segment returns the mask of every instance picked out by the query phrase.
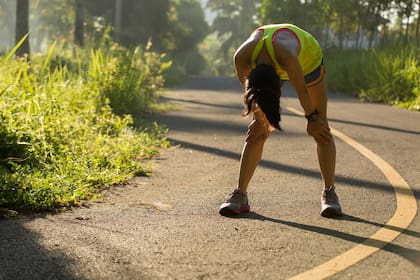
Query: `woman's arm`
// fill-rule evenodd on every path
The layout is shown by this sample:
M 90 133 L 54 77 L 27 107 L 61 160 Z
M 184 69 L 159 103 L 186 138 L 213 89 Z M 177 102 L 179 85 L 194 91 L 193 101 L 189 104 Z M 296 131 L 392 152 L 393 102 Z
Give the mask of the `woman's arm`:
M 308 116 L 315 112 L 316 109 L 320 109 L 314 107 L 311 97 L 307 90 L 303 72 L 297 57 L 298 53 L 296 46 L 293 40 L 287 40 L 282 44 L 277 47 L 278 58 L 279 62 L 288 74 L 291 83 L 295 90 L 301 105 L 305 113 L 305 116 Z M 308 118 L 307 127 L 307 133 L 313 137 L 314 137 L 317 142 L 328 143 L 331 138 L 330 130 L 327 124 L 320 118 L 316 118 L 313 120 Z
M 233 57 L 235 70 L 237 77 L 239 80 L 244 91 L 246 90 L 246 82 L 249 75 L 252 69 L 251 61 L 250 58 L 248 42 L 245 42 L 245 43 L 241 45 L 235 53 Z
M 288 74 L 290 82 L 295 90 L 298 98 L 306 116 L 310 114 L 315 110 L 310 97 L 307 91 L 306 84 L 304 79 L 304 75 L 300 64 L 298 59 L 298 55 L 300 50 L 300 45 L 296 38 L 288 33 L 281 33 L 280 31 L 276 38 L 275 46 L 276 56 L 279 63 Z

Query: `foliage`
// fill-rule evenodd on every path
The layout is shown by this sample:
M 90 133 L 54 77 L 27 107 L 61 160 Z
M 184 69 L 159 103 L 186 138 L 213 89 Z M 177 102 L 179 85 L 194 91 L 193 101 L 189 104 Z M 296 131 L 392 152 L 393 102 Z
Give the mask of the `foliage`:
M 66 40 L 71 41 L 73 33 L 75 12 L 73 8 L 74 0 L 30 0 L 30 14 L 29 21 L 31 37 L 31 47 L 37 52 L 41 51 L 40 47 L 48 45 L 46 38 L 53 38 L 54 41 L 59 40 Z M 67 11 L 64 14 L 63 11 Z
M 324 58 L 325 67 L 328 79 L 328 84 L 331 91 L 335 91 L 349 93 L 356 95 L 358 94 L 361 88 L 367 88 L 369 80 L 373 71 L 372 58 L 372 54 L 370 51 L 358 50 L 348 50 L 330 49 L 324 52 Z
M 233 76 L 235 72 L 233 68 L 232 57 L 226 58 L 220 55 L 220 50 L 223 43 L 228 35 L 220 36 L 215 33 L 207 36 L 204 41 L 199 44 L 199 49 L 206 61 L 208 66 L 209 75 L 222 76 Z
M 204 20 L 204 13 L 199 3 L 195 0 L 172 0 L 170 10 L 168 14 L 169 26 L 166 36 L 166 48 L 174 63 L 174 67 L 178 73 L 185 73 L 186 75 L 199 74 L 207 67 L 206 62 L 202 54 L 198 50 L 198 45 L 205 37 L 208 32 L 209 28 L 208 24 Z
M 419 104 L 420 88 L 420 67 L 418 57 L 418 49 L 414 48 L 403 48 L 401 49 L 388 49 L 384 51 L 375 51 L 373 57 L 374 70 L 371 79 L 369 79 L 370 83 L 367 88 L 362 89 L 360 96 L 369 100 L 410 107 L 413 106 L 414 110 L 416 105 L 418 110 L 420 110 Z
M 410 108 L 411 109 L 420 110 L 420 69 L 418 57 L 418 49 L 409 46 L 400 48 L 390 48 L 372 51 L 357 50 L 343 51 L 331 50 L 325 53 L 326 70 L 328 74 L 328 81 L 331 90 L 352 93 L 363 99 L 376 102 L 381 102 Z
M 108 30 L 112 39 L 125 47 L 132 48 L 150 46 L 150 50 L 160 53 L 166 53 L 166 57 L 172 60 L 174 65 L 165 75 L 172 75 L 167 77 L 166 81 L 175 81 L 180 77 L 199 73 L 207 67 L 206 61 L 198 50 L 197 45 L 201 42 L 208 32 L 208 25 L 204 18 L 203 10 L 197 0 L 158 0 L 154 1 L 138 0 L 122 0 L 121 19 L 117 28 L 116 0 L 97 0 L 81 1 L 76 1 L 84 6 L 80 9 L 84 15 L 84 25 L 85 41 L 99 40 L 104 30 Z M 75 29 L 76 0 L 30 0 L 30 37 L 32 52 L 46 52 L 50 41 L 73 42 Z M 9 3 L 14 1 L 0 0 L 0 28 L 5 36 L 13 33 L 13 25 L 15 14 L 13 5 Z M 9 48 L 13 45 L 13 36 L 9 39 L 2 36 L 0 43 L 0 49 Z
M 305 9 L 305 3 L 301 1 L 287 0 L 274 1 L 268 0 L 262 0 L 261 7 L 259 11 L 259 18 L 260 24 L 265 24 L 285 22 L 292 22 L 306 29 L 306 23 L 313 22 L 313 18 L 308 18 L 308 11 L 304 13 Z
M 140 1 L 128 0 L 123 2 L 123 7 L 124 15 L 121 24 L 121 30 L 112 29 L 111 36 L 125 47 L 139 46 L 147 46 L 155 51 L 167 53 L 165 55 L 173 61 L 173 65 L 170 70 L 165 73 L 166 81 L 170 84 L 177 82 L 180 77 L 185 77 L 191 74 L 198 74 L 206 67 L 204 59 L 198 51 L 197 45 L 206 35 L 208 31 L 208 25 L 204 20 L 204 16 L 202 8 L 196 0 L 176 0 Z M 114 1 L 106 1 L 104 2 L 95 0 L 85 4 L 89 14 L 97 16 L 96 27 L 100 19 L 104 21 L 99 25 L 105 26 L 114 24 Z M 87 33 L 95 33 L 94 29 L 88 27 Z M 96 23 L 91 23 L 87 25 L 92 27 Z M 97 9 L 97 4 L 101 4 L 101 8 Z
M 110 52 L 101 50 L 92 51 L 89 69 L 89 77 L 100 89 L 101 95 L 107 100 L 115 113 L 120 115 L 129 114 L 134 116 L 138 115 L 142 112 L 147 112 L 151 109 L 151 104 L 156 103 L 159 97 L 156 91 L 163 87 L 164 81 L 162 73 L 170 67 L 171 63 L 170 61 L 163 62 L 164 56 L 150 51 L 144 51 L 138 47 L 133 51 L 129 51 L 116 45 L 114 45 Z
M 415 4 L 415 1 L 411 0 L 390 1 L 388 0 L 351 0 L 347 1 L 337 0 L 323 0 L 303 1 L 281 0 L 262 0 L 258 18 L 260 24 L 264 24 L 276 22 L 288 22 L 293 23 L 307 30 L 316 37 L 325 48 L 333 46 L 343 49 L 354 48 L 370 48 L 385 45 L 392 41 L 400 43 L 410 41 L 419 41 L 419 18 L 420 4 Z M 404 27 L 402 21 L 406 22 Z M 400 23 L 398 27 L 396 23 Z
M 216 33 L 221 43 L 218 55 L 219 55 L 218 64 L 212 67 L 222 75 L 233 75 L 232 56 L 234 52 L 246 38 L 248 38 L 251 33 L 257 26 L 255 15 L 257 11 L 257 6 L 260 1 L 246 0 L 236 0 L 232 1 L 220 0 L 209 0 L 207 3 L 207 7 L 212 11 L 216 13 L 216 17 L 210 30 Z
M 66 66 L 51 68 L 51 59 L 54 55 L 52 48 L 44 61 L 33 60 L 30 64 L 24 60 L 0 59 L 0 150 L 1 154 L 0 165 L 0 207 L 26 207 L 42 209 L 64 205 L 77 205 L 80 200 L 95 197 L 95 192 L 99 189 L 124 180 L 136 174 L 150 174 L 150 169 L 144 160 L 156 155 L 161 148 L 169 145 L 164 137 L 165 130 L 156 124 L 136 130 L 132 127 L 133 119 L 130 115 L 120 116 L 115 115 L 107 100 L 104 79 L 118 79 L 106 73 L 107 66 L 101 64 L 122 58 L 109 58 L 107 52 L 94 51 L 87 69 L 88 76 L 83 75 L 83 70 L 77 73 L 69 71 Z M 124 80 L 134 84 L 138 77 L 134 75 Z M 144 77 L 142 81 L 147 81 L 154 71 L 143 73 Z M 151 69 L 161 65 L 150 65 Z M 98 55 L 102 55 L 102 60 L 98 60 Z

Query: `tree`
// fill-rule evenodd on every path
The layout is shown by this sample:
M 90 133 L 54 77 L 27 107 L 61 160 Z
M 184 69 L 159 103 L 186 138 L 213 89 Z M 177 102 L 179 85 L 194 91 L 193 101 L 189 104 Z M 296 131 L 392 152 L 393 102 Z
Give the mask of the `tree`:
M 410 17 L 413 16 L 414 11 L 415 7 L 414 2 L 413 0 L 398 0 L 400 1 L 396 1 L 397 14 L 398 14 L 400 25 L 400 42 L 405 43 L 408 41 L 409 35 L 410 21 Z M 404 21 L 405 19 L 405 27 L 403 27 Z M 420 4 L 419 2 L 417 6 L 419 6 Z
M 179 65 L 185 70 L 187 74 L 197 74 L 201 72 L 205 65 L 205 61 L 198 50 L 198 44 L 208 35 L 209 27 L 204 18 L 204 13 L 200 3 L 195 0 L 175 0 L 171 2 L 170 10 L 168 14 L 169 28 L 166 33 L 164 43 L 174 61 L 175 66 Z
M 25 35 L 29 33 L 29 0 L 17 0 L 16 12 L 16 16 L 15 39 L 16 45 Z M 29 36 L 26 39 L 20 47 L 16 52 L 16 56 L 22 56 L 27 55 L 28 59 L 30 58 L 30 51 Z
M 15 37 L 14 31 L 15 29 L 15 18 L 16 14 L 15 9 L 16 5 L 15 1 L 0 0 L 0 32 L 1 36 L 0 41 L 0 51 L 3 51 L 9 49 L 14 45 Z
M 74 39 L 76 44 L 83 47 L 84 45 L 84 7 L 83 0 L 76 0 L 75 3 L 75 24 Z
M 168 16 L 170 5 L 170 0 L 126 0 L 122 1 L 116 0 L 91 0 L 84 1 L 87 11 L 92 18 L 100 18 L 104 20 L 105 25 L 114 27 L 112 35 L 115 40 L 126 46 L 145 45 L 149 42 L 153 43 L 153 48 L 158 51 L 164 51 L 166 46 L 164 44 L 166 32 L 169 28 Z
M 218 72 L 221 74 L 229 74 L 233 73 L 232 64 L 232 56 L 234 51 L 250 34 L 257 26 L 258 24 L 256 16 L 258 6 L 260 5 L 260 1 L 248 0 L 209 0 L 207 3 L 207 7 L 217 14 L 211 27 L 211 31 L 217 33 L 219 38 L 222 42 L 220 49 L 220 63 L 218 66 Z
M 32 50 L 45 52 L 49 45 L 50 41 L 68 41 L 66 42 L 74 41 L 75 21 L 75 0 L 30 0 L 30 14 L 31 36 L 31 40 Z
M 415 37 L 415 41 L 418 45 L 420 42 L 419 34 L 420 28 L 420 3 L 418 3 L 417 6 L 417 11 L 416 28 Z
M 336 12 L 337 3 L 348 1 L 324 0 L 301 1 L 289 0 L 263 0 L 258 15 L 260 24 L 277 23 L 292 23 L 312 33 L 316 37 L 320 39 L 324 36 L 323 41 L 326 45 L 329 34 L 329 30 L 333 24 L 333 22 L 337 22 L 335 10 Z
M 120 42 L 120 35 L 122 28 L 123 9 L 123 1 L 121 0 L 115 0 L 115 8 L 114 19 L 115 33 L 115 38 L 117 42 Z
M 260 20 L 262 24 L 275 23 L 287 22 L 295 24 L 304 28 L 305 28 L 314 21 L 307 17 L 310 15 L 308 10 L 304 8 L 307 4 L 305 2 L 293 0 L 263 0 L 260 10 Z

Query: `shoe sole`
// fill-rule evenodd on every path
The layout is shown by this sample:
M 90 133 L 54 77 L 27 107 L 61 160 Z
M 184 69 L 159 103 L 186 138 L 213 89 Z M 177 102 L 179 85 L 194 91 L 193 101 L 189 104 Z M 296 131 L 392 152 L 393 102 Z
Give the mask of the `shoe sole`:
M 331 207 L 325 209 L 320 213 L 322 217 L 329 218 L 339 217 L 343 216 L 343 214 L 342 212 Z
M 251 206 L 247 205 L 240 208 L 240 209 L 236 211 L 230 208 L 226 207 L 219 210 L 219 214 L 226 217 L 230 217 L 235 216 L 240 214 L 245 213 L 250 211 L 250 207 Z

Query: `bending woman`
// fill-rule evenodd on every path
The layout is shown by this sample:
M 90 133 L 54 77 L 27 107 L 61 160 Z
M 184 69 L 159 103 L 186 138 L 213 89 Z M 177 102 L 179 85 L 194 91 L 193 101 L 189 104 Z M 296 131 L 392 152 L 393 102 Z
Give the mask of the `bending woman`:
M 336 155 L 335 144 L 328 125 L 327 114 L 327 96 L 328 92 L 321 48 L 315 38 L 307 32 L 292 24 L 273 24 L 259 27 L 251 35 L 237 50 L 234 55 L 234 64 L 237 76 L 242 86 L 244 94 L 244 108 L 243 115 L 253 114 L 253 119 L 249 125 L 241 155 L 239 176 L 237 188 L 233 191 L 225 203 L 220 206 L 219 213 L 224 216 L 233 216 L 250 210 L 247 195 L 248 185 L 261 158 L 265 141 L 274 129 L 280 129 L 280 98 L 283 81 L 289 80 L 294 88 L 307 120 L 306 132 L 316 141 L 318 159 L 323 182 L 323 188 L 321 198 L 321 215 L 325 217 L 334 217 L 343 215 L 335 189 L 335 165 Z

